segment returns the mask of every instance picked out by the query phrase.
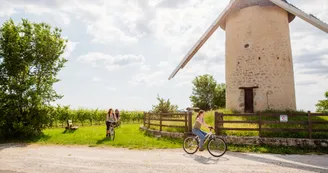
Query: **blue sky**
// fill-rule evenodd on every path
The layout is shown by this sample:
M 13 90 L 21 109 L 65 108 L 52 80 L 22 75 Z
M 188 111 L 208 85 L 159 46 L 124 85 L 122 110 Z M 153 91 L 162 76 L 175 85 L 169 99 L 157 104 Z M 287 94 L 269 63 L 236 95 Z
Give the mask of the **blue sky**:
M 170 74 L 185 55 L 229 2 L 229 0 L 115 0 L 108 1 L 102 0 L 54 0 L 50 1 L 40 0 L 1 0 L 0 13 L 0 24 L 11 18 L 18 22 L 23 18 L 38 22 L 46 22 L 63 30 L 62 35 L 69 40 L 64 56 L 69 61 L 58 77 L 62 80 L 55 85 L 55 89 L 65 97 L 56 102 L 76 108 L 114 108 L 132 110 L 150 110 L 157 102 L 156 97 L 158 93 L 163 98 L 168 98 L 182 110 L 191 104 L 189 98 L 192 88 L 191 82 L 194 77 L 207 73 L 213 75 L 218 82 L 225 82 L 224 52 L 225 48 L 225 32 L 219 28 L 186 67 L 172 80 L 167 80 Z M 328 35 L 297 17 L 290 25 L 294 67 L 297 105 L 298 109 L 314 111 L 317 101 L 324 98 L 324 92 L 328 90 Z M 307 13 L 311 13 L 323 21 L 328 22 L 328 0 L 288 0 Z

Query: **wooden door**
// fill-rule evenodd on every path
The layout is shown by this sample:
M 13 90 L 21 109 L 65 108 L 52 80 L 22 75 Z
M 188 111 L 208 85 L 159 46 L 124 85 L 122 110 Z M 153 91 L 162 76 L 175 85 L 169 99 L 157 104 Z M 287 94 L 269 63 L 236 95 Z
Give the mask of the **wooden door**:
M 254 108 L 253 95 L 253 89 L 251 88 L 243 90 L 245 91 L 245 113 L 252 113 L 254 112 Z

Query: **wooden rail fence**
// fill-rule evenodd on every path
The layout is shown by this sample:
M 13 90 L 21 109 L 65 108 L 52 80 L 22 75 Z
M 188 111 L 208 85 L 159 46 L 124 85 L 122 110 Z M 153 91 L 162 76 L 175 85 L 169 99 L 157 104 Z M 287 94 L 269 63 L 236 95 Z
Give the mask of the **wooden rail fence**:
M 249 131 L 258 132 L 258 137 L 263 137 L 267 135 L 263 133 L 272 132 L 276 133 L 285 132 L 298 133 L 300 132 L 305 134 L 301 136 L 303 136 L 312 139 L 314 133 L 320 132 L 325 134 L 328 136 L 328 114 L 316 113 L 297 113 L 283 114 L 283 115 L 276 113 L 262 113 L 240 114 L 226 114 L 215 112 L 214 125 L 216 135 L 222 135 L 224 131 Z M 176 113 L 154 113 L 144 112 L 144 116 L 143 123 L 144 127 L 150 129 L 152 128 L 161 131 L 170 131 L 170 128 L 174 128 L 179 131 L 189 134 L 192 134 L 192 112 Z M 327 117 L 325 120 L 318 117 Z M 238 125 L 228 125 L 226 124 L 240 124 Z M 237 128 L 238 126 L 242 126 L 241 128 Z M 280 118 L 287 118 L 285 120 Z M 314 128 L 319 125 L 320 127 Z M 250 126 L 246 124 L 252 124 Z M 252 134 L 256 136 L 257 134 Z
M 221 135 L 223 130 L 244 131 L 258 131 L 259 137 L 262 137 L 262 132 L 305 132 L 308 134 L 308 138 L 312 139 L 312 134 L 316 132 L 328 132 L 328 120 L 318 120 L 318 117 L 328 117 L 328 114 L 314 113 L 309 112 L 305 114 L 299 113 L 285 114 L 283 115 L 275 113 L 274 114 L 264 113 L 242 114 L 226 114 L 215 112 L 215 121 L 214 125 L 216 134 Z M 254 124 L 258 126 L 257 128 L 251 127 L 253 128 L 229 128 L 224 126 L 224 124 Z M 264 127 L 262 126 L 269 125 L 275 125 L 273 124 L 280 125 L 294 125 L 303 126 L 303 128 L 284 128 L 286 127 L 280 128 Z M 234 120 L 235 116 L 236 117 L 244 117 L 244 119 L 258 119 L 256 120 Z M 314 125 L 324 125 L 326 128 L 313 128 Z M 292 118 L 296 117 L 301 120 L 294 121 L 296 120 L 289 121 L 288 118 Z M 224 121 L 225 117 L 234 117 L 234 118 L 226 118 L 230 120 L 225 120 Z M 285 120 L 280 118 L 287 118 Z
M 151 126 L 154 126 L 159 127 L 159 131 L 163 131 L 163 127 L 183 129 L 184 132 L 186 133 L 190 133 L 192 130 L 192 114 L 191 112 L 179 113 L 153 113 L 145 112 L 144 115 L 144 127 L 147 127 L 149 130 Z

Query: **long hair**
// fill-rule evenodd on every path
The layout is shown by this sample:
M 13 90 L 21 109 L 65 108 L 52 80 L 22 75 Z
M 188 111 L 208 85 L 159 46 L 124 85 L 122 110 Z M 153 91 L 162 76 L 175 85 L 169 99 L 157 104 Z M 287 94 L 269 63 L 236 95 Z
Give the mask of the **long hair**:
M 115 109 L 115 114 L 116 116 L 120 114 L 119 110 L 117 109 Z
M 196 119 L 203 113 L 205 112 L 202 110 L 200 110 L 197 115 L 196 118 Z
M 108 111 L 109 116 L 113 111 L 113 109 L 111 107 Z

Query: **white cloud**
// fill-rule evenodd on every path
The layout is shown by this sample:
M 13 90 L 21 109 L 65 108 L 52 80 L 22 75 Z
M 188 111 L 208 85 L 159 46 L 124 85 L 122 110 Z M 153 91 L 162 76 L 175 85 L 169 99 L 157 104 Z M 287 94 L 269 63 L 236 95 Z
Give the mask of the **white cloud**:
M 66 25 L 70 24 L 72 18 L 76 18 L 83 21 L 87 26 L 87 33 L 93 36 L 93 42 L 104 44 L 111 43 L 129 44 L 133 43 L 137 43 L 138 39 L 143 37 L 145 33 L 137 29 L 137 23 L 146 16 L 143 11 L 138 5 L 138 1 L 133 0 L 117 1 L 99 1 L 101 0 L 89 1 L 85 0 L 79 1 L 72 0 L 66 1 L 45 1 L 36 3 L 32 1 L 15 0 L 17 1 L 4 0 L 0 8 L 0 16 L 10 16 L 17 10 L 23 10 L 27 13 L 31 14 L 40 15 L 39 16 L 48 14 L 53 16 L 55 21 Z
M 107 90 L 112 91 L 116 91 L 117 89 L 113 87 L 106 87 Z
M 1 1 L 0 10 L 0 17 L 10 16 L 14 14 L 16 12 L 14 8 L 14 7 L 15 6 L 10 3 L 6 1 L 2 2 Z
M 97 82 L 99 82 L 103 80 L 99 77 L 95 76 L 92 78 L 92 81 Z
M 117 69 L 126 67 L 135 66 L 135 65 L 139 66 L 143 64 L 145 60 L 145 57 L 141 55 L 135 55 L 131 54 L 119 55 L 113 56 L 97 52 L 91 52 L 87 54 L 80 56 L 77 60 L 83 63 L 91 63 L 93 67 L 94 66 L 97 66 L 100 62 L 100 64 L 104 64 L 106 68 L 110 71 Z
M 79 42 L 75 42 L 68 40 L 67 44 L 66 45 L 65 51 L 63 55 L 66 59 L 70 57 L 72 52 L 76 49 L 77 44 L 79 44 Z
M 151 69 L 149 65 L 142 65 L 140 69 L 141 72 L 149 72 Z
M 113 24 L 111 24 L 105 21 L 99 21 L 97 22 L 92 24 L 88 26 L 87 31 L 87 33 L 93 36 L 93 42 L 102 43 L 102 44 L 119 42 L 122 43 L 135 43 L 137 42 L 137 38 L 131 37 L 126 35 L 123 31 L 118 28 L 113 26 Z
M 136 85 L 144 84 L 148 86 L 157 86 L 162 85 L 168 81 L 164 79 L 166 78 L 163 75 L 166 73 L 163 71 L 155 71 L 157 72 L 147 73 L 142 73 L 144 72 L 139 73 L 134 77 L 133 78 L 129 83 L 135 86 Z
M 132 0 L 126 0 L 124 1 L 105 1 L 101 3 L 95 5 L 83 3 L 79 3 L 78 8 L 75 13 L 78 13 L 88 26 L 87 29 L 87 33 L 93 36 L 93 42 L 104 44 L 110 43 L 117 44 L 127 45 L 137 43 L 139 39 L 143 37 L 145 33 L 141 31 L 137 30 L 137 22 L 143 19 L 145 15 L 143 11 L 138 5 L 138 1 Z M 84 16 L 90 14 L 92 14 L 92 18 Z
M 167 61 L 160 61 L 158 65 L 156 66 L 159 68 L 164 68 L 168 66 L 169 65 Z

